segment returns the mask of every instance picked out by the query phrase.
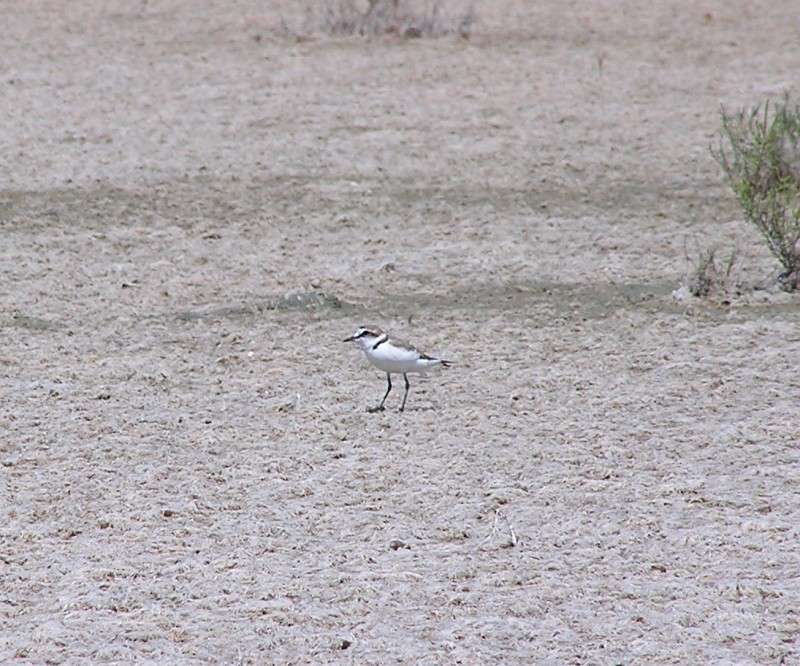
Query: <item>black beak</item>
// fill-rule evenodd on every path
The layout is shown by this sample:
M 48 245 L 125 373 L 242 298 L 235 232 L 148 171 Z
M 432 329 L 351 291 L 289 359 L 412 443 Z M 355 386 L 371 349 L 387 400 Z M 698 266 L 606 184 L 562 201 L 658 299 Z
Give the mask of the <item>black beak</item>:
M 347 338 L 342 342 L 349 342 L 355 340 L 356 338 L 355 336 L 351 336 Z

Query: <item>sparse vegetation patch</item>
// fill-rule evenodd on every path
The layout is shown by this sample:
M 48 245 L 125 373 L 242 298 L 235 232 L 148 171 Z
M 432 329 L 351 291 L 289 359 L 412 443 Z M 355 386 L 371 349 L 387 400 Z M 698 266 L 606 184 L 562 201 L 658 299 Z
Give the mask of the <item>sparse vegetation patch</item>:
M 458 12 L 451 11 L 444 0 L 417 1 L 413 0 L 306 0 L 304 29 L 305 33 L 333 35 L 360 35 L 365 36 L 396 35 L 407 38 L 452 35 L 468 38 L 475 19 L 474 4 L 470 4 L 465 10 Z

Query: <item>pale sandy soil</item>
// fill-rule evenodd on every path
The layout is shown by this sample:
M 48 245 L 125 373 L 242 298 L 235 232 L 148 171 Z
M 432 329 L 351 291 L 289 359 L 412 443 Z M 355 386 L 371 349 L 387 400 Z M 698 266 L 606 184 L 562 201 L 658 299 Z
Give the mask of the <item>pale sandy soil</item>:
M 745 278 L 769 285 L 779 269 L 742 221 L 709 153 L 720 103 L 733 108 L 798 88 L 800 7 L 797 2 L 481 2 L 471 39 L 293 39 L 280 25 L 300 26 L 297 4 L 260 2 L 2 0 L 0 4 L 0 261 L 3 284 L 0 315 L 0 662 L 15 664 L 766 664 L 800 665 L 800 374 L 800 300 L 767 288 L 723 306 L 673 296 L 702 248 L 739 249 Z M 413 382 L 408 411 L 366 412 L 384 391 L 384 378 L 342 339 L 364 322 L 377 323 L 457 365 Z

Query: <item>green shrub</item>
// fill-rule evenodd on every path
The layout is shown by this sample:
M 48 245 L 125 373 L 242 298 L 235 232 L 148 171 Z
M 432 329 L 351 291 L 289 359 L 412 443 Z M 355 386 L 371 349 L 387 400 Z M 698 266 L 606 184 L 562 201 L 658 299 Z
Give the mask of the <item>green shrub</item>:
M 721 129 L 718 149 L 712 147 L 712 154 L 720 165 L 740 204 L 747 220 L 754 224 L 764 238 L 771 252 L 785 269 L 779 279 L 785 289 L 794 290 L 800 287 L 800 107 L 791 105 L 787 93 L 783 100 L 770 108 L 770 102 L 730 114 L 720 109 Z

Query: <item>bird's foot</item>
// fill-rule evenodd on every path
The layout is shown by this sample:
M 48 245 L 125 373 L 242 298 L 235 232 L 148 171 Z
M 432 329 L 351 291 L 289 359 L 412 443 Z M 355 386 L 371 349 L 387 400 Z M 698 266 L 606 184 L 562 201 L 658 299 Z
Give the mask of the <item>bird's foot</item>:
M 374 407 L 368 407 L 367 410 L 370 413 L 376 413 L 384 411 L 385 409 L 384 404 L 383 406 L 382 404 Z

